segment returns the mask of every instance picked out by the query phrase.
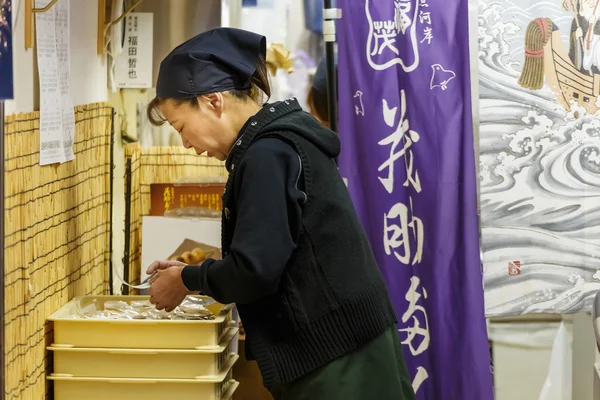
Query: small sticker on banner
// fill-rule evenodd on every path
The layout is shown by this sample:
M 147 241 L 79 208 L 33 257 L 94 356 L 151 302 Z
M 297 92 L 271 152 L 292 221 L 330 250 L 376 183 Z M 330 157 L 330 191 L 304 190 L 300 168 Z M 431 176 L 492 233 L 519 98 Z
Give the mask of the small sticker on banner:
M 508 263 L 508 272 L 509 276 L 511 276 L 520 275 L 521 271 L 521 262 L 519 261 L 513 261 Z

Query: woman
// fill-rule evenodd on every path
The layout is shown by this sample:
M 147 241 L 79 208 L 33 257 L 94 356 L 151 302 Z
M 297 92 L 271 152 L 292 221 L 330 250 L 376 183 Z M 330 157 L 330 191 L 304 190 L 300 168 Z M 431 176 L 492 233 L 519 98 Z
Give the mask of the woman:
M 257 360 L 265 385 L 277 399 L 414 399 L 395 326 L 396 319 L 383 281 L 344 184 L 333 161 L 341 149 L 338 137 L 301 109 L 295 99 L 262 106 L 257 102 L 259 90 L 268 96 L 270 92 L 265 64 L 265 37 L 241 30 L 220 28 L 199 35 L 176 48 L 161 63 L 157 85 L 157 96 L 148 106 L 148 116 L 155 125 L 167 122 L 179 132 L 186 147 L 225 162 L 230 174 L 223 197 L 222 260 L 209 259 L 201 265 L 186 265 L 170 261 L 155 262 L 148 270 L 148 274 L 158 273 L 152 278 L 151 301 L 158 309 L 173 310 L 190 292 L 201 292 L 223 303 L 236 303 L 246 332 L 246 355 Z

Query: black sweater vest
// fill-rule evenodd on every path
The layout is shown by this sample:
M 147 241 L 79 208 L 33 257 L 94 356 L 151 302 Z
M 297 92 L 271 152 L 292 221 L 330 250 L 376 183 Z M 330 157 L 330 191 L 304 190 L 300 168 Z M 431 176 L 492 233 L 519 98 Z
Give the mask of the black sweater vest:
M 303 187 L 308 197 L 302 213 L 302 228 L 297 248 L 286 266 L 278 292 L 253 303 L 237 305 L 247 335 L 246 344 L 247 353 L 256 359 L 267 387 L 291 382 L 360 346 L 397 322 L 385 285 L 363 228 L 357 216 L 346 187 L 332 158 L 324 153 L 310 138 L 325 130 L 293 100 L 266 106 L 246 124 L 228 158 L 227 167 L 230 173 L 223 198 L 222 250 L 225 257 L 229 252 L 236 223 L 236 168 L 249 147 L 262 137 L 277 137 L 293 145 L 301 158 Z

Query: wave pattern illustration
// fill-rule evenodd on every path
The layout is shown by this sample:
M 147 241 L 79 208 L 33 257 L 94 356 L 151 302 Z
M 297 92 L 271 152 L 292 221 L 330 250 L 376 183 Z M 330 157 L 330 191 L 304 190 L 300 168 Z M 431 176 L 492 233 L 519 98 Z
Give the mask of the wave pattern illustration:
M 594 294 L 600 287 L 600 206 L 600 112 L 591 114 L 574 102 L 568 110 L 557 100 L 557 95 L 547 83 L 539 90 L 525 89 L 518 84 L 525 60 L 525 38 L 528 25 L 537 18 L 550 18 L 558 30 L 567 55 L 575 12 L 563 9 L 563 0 L 544 1 L 530 0 L 480 0 L 479 4 L 480 142 L 480 176 L 483 262 L 487 316 L 503 316 L 537 312 L 572 313 L 591 309 Z M 593 101 L 600 107 L 600 101 L 594 97 Z

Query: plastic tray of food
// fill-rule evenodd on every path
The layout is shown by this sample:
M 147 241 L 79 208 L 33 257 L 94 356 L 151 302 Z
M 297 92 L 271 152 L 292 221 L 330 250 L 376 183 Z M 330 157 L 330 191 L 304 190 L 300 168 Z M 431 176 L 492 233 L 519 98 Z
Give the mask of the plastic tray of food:
M 159 312 L 149 302 L 149 296 L 86 296 L 76 297 L 48 318 L 54 324 L 54 339 L 52 347 L 127 349 L 189 349 L 203 350 L 219 348 L 221 341 L 231 327 L 237 327 L 232 318 L 233 305 L 225 305 L 218 303 L 211 303 L 207 297 L 193 296 L 196 301 L 185 302 L 172 313 Z M 207 305 L 202 305 L 198 300 L 206 300 Z
M 53 354 L 54 374 L 64 376 L 122 378 L 186 379 L 195 379 L 201 377 L 217 376 L 230 359 L 235 355 L 232 350 L 238 328 L 230 328 L 218 348 L 201 350 L 137 349 L 80 348 L 55 346 L 47 347 Z
M 104 400 L 108 399 L 115 400 L 161 400 L 186 399 L 219 400 L 230 400 L 239 383 L 232 379 L 232 368 L 238 357 L 236 354 L 227 364 L 219 376 L 193 379 L 156 379 L 76 377 L 65 375 L 52 374 L 47 378 L 53 381 L 55 400 Z M 155 368 L 162 368 L 159 364 Z

